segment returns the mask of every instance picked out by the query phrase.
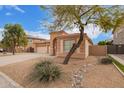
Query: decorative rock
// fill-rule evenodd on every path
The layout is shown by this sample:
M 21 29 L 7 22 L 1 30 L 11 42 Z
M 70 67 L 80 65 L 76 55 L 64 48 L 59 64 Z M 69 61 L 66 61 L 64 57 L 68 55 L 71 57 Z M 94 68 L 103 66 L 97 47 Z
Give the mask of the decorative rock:
M 83 78 L 82 71 L 83 70 L 78 70 L 80 71 L 74 72 L 72 74 L 72 78 L 73 82 L 72 87 L 75 88 L 81 88 L 81 82 Z
M 84 64 L 86 65 L 82 65 L 84 66 L 77 71 L 73 71 L 72 74 L 72 87 L 75 88 L 81 88 L 82 87 L 81 83 L 84 78 L 83 76 L 83 72 L 86 73 L 87 71 L 87 67 L 90 67 L 94 65 L 92 64 Z

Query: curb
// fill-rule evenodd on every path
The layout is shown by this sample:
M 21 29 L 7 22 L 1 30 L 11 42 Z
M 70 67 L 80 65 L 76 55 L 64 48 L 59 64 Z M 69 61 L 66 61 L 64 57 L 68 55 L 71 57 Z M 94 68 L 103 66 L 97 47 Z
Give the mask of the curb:
M 122 59 L 117 56 L 110 54 L 108 55 L 113 58 L 113 59 L 117 61 L 121 64 L 124 65 L 123 61 L 124 61 L 123 59 L 122 61 Z
M 16 88 L 23 88 L 23 87 L 10 78 L 5 74 L 2 72 L 0 72 L 0 76 L 1 74 L 9 83 L 10 81 L 10 85 L 11 84 Z
M 113 62 L 112 61 L 113 64 L 116 68 L 122 75 L 123 76 L 124 76 L 124 72 L 122 72 L 118 66 Z
M 116 68 L 121 74 L 123 76 L 124 76 L 124 72 L 122 71 L 121 70 L 114 62 L 112 62 L 113 64 Z M 107 55 L 109 56 L 118 62 L 118 60 L 117 60 L 111 55 Z M 120 61 L 119 63 L 121 64 Z

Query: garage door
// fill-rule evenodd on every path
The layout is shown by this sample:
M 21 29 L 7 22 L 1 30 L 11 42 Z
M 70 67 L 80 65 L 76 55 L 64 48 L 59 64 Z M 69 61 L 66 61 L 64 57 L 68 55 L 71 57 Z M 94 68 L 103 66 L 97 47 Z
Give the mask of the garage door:
M 42 53 L 46 54 L 47 52 L 47 47 L 37 47 L 37 53 Z

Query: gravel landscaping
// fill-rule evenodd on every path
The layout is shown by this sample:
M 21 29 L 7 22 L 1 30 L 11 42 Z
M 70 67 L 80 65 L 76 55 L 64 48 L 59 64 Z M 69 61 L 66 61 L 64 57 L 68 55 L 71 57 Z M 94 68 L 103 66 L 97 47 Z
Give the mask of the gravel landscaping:
M 39 61 L 44 59 L 45 58 L 40 58 L 36 60 L 31 60 L 23 62 L 11 64 L 4 66 L 0 67 L 0 71 L 4 72 L 6 74 L 11 78 L 24 87 L 38 87 L 36 88 L 43 87 L 55 87 L 59 88 L 72 87 L 72 72 L 77 71 L 80 69 L 81 69 L 85 70 L 82 72 L 83 78 L 82 82 L 81 83 L 82 87 L 91 88 L 105 88 L 110 87 L 108 88 L 115 87 L 124 87 L 124 77 L 118 71 L 113 64 L 109 64 L 105 65 L 100 63 L 99 57 L 95 57 L 91 56 L 86 59 L 87 60 L 71 59 L 68 65 L 63 65 L 62 62 L 65 59 L 61 58 L 54 58 L 53 61 L 56 64 L 61 67 L 63 73 L 61 79 L 58 80 L 54 82 L 48 83 L 48 84 L 36 81 L 32 81 L 30 78 L 30 74 L 33 70 L 35 66 L 35 64 L 39 62 Z

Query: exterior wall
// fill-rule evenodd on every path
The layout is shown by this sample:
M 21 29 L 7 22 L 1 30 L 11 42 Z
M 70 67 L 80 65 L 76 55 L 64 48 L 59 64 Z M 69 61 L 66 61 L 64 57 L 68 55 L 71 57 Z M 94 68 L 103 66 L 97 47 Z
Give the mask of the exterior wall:
M 78 40 L 78 38 L 63 38 L 65 39 L 60 38 L 62 39 L 57 39 L 57 49 L 56 53 L 57 51 L 56 56 L 61 57 L 65 57 L 68 53 L 69 52 L 64 52 L 64 48 L 63 44 L 64 46 L 64 41 L 67 40 L 74 40 L 76 43 Z M 83 45 L 85 45 L 83 41 L 82 44 L 80 46 L 75 52 L 72 56 L 71 58 L 77 58 L 84 59 L 85 57 L 85 51 L 84 53 L 85 49 L 85 46 Z
M 63 43 L 65 42 L 63 40 L 60 40 L 60 51 L 59 50 L 57 52 L 63 53 L 64 50 L 63 46 L 65 45 Z M 59 42 L 58 42 L 59 43 Z M 59 45 L 59 44 L 58 44 Z
M 90 51 L 89 52 L 91 56 L 106 56 L 107 54 L 107 46 L 104 46 L 100 45 L 102 46 L 98 45 L 92 45 L 94 46 L 90 46 L 89 49 Z
M 51 33 L 50 38 L 50 55 L 54 55 L 54 50 L 53 52 L 54 44 L 54 40 L 57 36 L 57 34 L 55 33 Z
M 122 28 L 116 29 L 118 30 L 114 32 L 113 39 L 113 43 L 116 44 L 124 44 L 124 27 L 120 27 Z
M 44 39 L 40 39 L 28 38 L 28 43 L 26 47 L 25 48 L 26 53 L 31 46 L 34 50 L 34 52 L 37 52 L 37 49 L 38 45 L 36 45 L 42 43 L 46 40 Z M 32 42 L 29 42 L 29 40 L 32 40 Z M 42 46 L 41 44 L 40 47 Z
M 37 48 L 40 47 L 38 48 L 42 47 L 41 48 L 43 47 L 44 48 L 45 46 L 47 51 L 46 52 L 48 55 L 50 51 L 50 43 L 49 42 L 47 43 L 36 43 L 36 52 L 38 52 Z M 41 51 L 41 53 L 42 53 L 42 52 Z
M 56 55 L 62 54 L 63 52 L 63 42 L 65 42 L 61 39 L 58 39 L 56 43 L 57 48 L 56 49 Z
M 30 47 L 34 48 L 34 52 L 36 52 L 36 45 L 34 44 L 35 40 L 32 39 L 32 42 L 27 41 L 29 42 L 28 43 L 26 47 L 25 48 L 26 53 L 27 52 L 29 47 Z
M 63 31 L 57 31 L 59 32 L 54 32 L 50 33 L 50 55 L 55 55 L 54 51 L 55 53 L 54 49 L 55 45 L 53 44 L 57 43 L 55 42 L 55 38 L 62 35 L 66 35 L 67 34 Z M 56 41 L 58 42 L 60 41 Z
M 79 34 L 77 33 L 71 35 L 66 33 L 62 31 L 58 32 L 54 32 L 50 33 L 50 55 L 54 55 L 60 57 L 65 57 L 68 53 L 69 52 L 65 52 L 64 49 L 64 41 L 69 40 L 75 40 L 73 41 L 78 42 L 79 38 Z M 84 34 L 84 40 L 81 44 L 79 48 L 77 48 L 77 49 L 73 54 L 71 57 L 74 58 L 78 58 L 83 59 L 89 56 L 89 46 L 92 45 L 92 41 L 88 38 L 86 34 Z
M 85 41 L 85 57 L 86 59 L 89 55 L 89 49 L 92 44 L 88 42 L 87 38 Z

